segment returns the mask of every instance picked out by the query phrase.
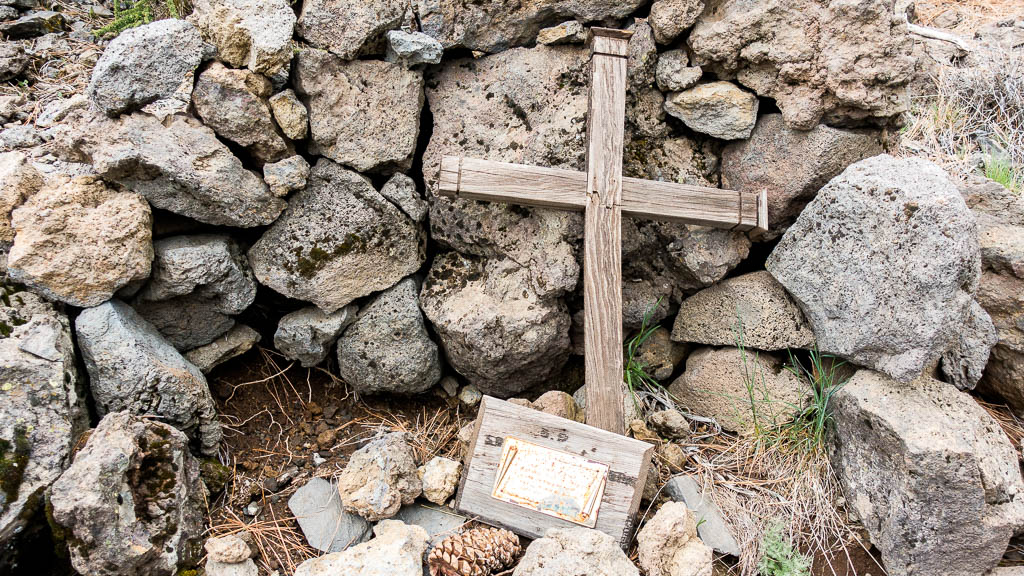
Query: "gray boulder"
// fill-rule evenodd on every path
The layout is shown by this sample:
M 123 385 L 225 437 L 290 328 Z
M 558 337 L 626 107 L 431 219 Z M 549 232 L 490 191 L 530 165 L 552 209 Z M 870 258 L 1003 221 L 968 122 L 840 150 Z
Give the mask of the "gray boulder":
M 339 373 L 358 393 L 417 393 L 428 389 L 439 381 L 441 374 L 438 348 L 427 332 L 418 303 L 418 287 L 415 279 L 407 278 L 379 295 L 359 312 L 358 318 L 339 339 L 337 348 Z
M 187 433 L 198 442 L 204 454 L 214 454 L 221 437 L 221 431 L 213 401 L 205 379 L 200 370 L 188 362 L 148 323 L 128 306 L 116 299 L 85 310 L 77 318 L 75 324 L 77 339 L 90 380 L 90 387 L 97 411 L 101 416 L 111 412 L 124 411 L 139 415 L 155 415 Z
M 31 292 L 12 292 L 5 287 L 0 312 L 0 380 L 4 383 L 0 388 L 0 470 L 3 476 L 0 492 L 0 543 L 11 542 L 14 535 L 22 531 L 33 516 L 44 492 L 70 463 L 72 449 L 77 438 L 88 426 L 88 414 L 77 371 L 69 321 L 66 316 Z
M 904 23 L 894 16 L 894 2 L 890 0 L 868 0 L 854 7 L 846 4 L 822 4 L 816 0 L 768 0 L 754 4 L 739 0 L 727 0 L 701 15 L 687 39 L 696 64 L 721 79 L 735 79 L 761 96 L 774 98 L 788 126 L 799 129 L 811 129 L 821 121 L 830 125 L 895 122 L 906 108 L 907 100 L 904 88 L 914 76 L 915 60 L 911 54 L 913 42 Z M 656 19 L 658 0 L 652 8 L 652 21 Z
M 644 4 L 644 0 L 536 0 L 529 2 L 507 1 L 467 4 L 459 0 L 439 0 L 427 2 L 422 0 L 417 2 L 417 13 L 422 31 L 437 38 L 445 48 L 461 47 L 484 52 L 495 53 L 514 47 L 533 43 L 542 28 L 556 22 L 575 20 L 585 23 L 620 19 L 628 16 Z
M 352 454 L 344 470 L 337 476 L 338 490 L 344 510 L 355 513 L 372 522 L 392 517 L 397 513 L 401 506 L 411 504 L 421 494 L 422 488 L 412 448 L 408 445 L 405 433 L 391 432 L 379 436 Z
M 634 90 L 648 88 L 655 84 L 656 76 L 656 69 L 659 58 L 653 32 L 649 24 L 643 20 L 637 20 L 630 28 L 633 34 L 628 43 L 627 60 L 627 80 L 629 88 Z
M 656 79 L 658 87 L 663 91 L 672 92 L 687 90 L 695 85 L 702 75 L 701 67 L 688 67 L 689 60 L 685 50 L 672 50 L 661 54 L 658 60 L 656 71 Z
M 895 576 L 973 576 L 986 573 L 1000 561 L 1012 536 L 1024 525 L 1024 494 L 1017 453 L 997 422 L 969 396 L 924 375 L 910 384 L 897 382 L 879 373 L 861 370 L 831 398 L 836 433 L 832 460 L 852 512 L 863 524 L 880 553 L 887 572 Z
M 291 58 L 291 42 L 296 19 L 294 12 L 287 0 L 195 0 L 192 4 L 193 10 L 188 20 L 197 27 L 205 39 L 216 46 L 218 59 L 235 68 L 246 67 L 251 71 L 269 76 L 276 74 L 286 67 Z
M 437 332 L 452 367 L 485 393 L 507 398 L 532 386 L 546 381 L 562 367 L 570 352 L 569 328 L 570 318 L 566 306 L 558 299 L 541 299 L 531 284 L 529 271 L 508 260 L 481 260 L 450 252 L 436 257 L 422 289 L 420 300 L 424 313 Z
M 113 116 L 136 110 L 147 104 L 172 95 L 184 81 L 191 81 L 190 73 L 194 72 L 203 59 L 205 48 L 198 30 L 190 23 L 174 18 L 157 21 L 123 31 L 108 46 L 94 68 L 86 94 L 98 108 L 108 115 Z
M 377 54 L 383 53 L 383 40 L 386 32 L 400 27 L 410 8 L 410 3 L 402 0 L 312 0 L 303 3 L 296 30 L 298 35 L 314 46 L 328 50 L 346 60 L 351 60 L 368 53 Z
M 1024 195 L 1008 189 L 993 181 L 979 178 L 968 181 L 962 189 L 962 194 L 978 220 L 983 271 L 977 296 L 978 301 L 992 319 L 998 334 L 998 343 L 993 347 L 978 388 L 983 394 L 1003 397 L 1018 415 L 1024 415 Z
M 62 13 L 49 10 L 40 10 L 28 12 L 16 20 L 0 24 L 0 33 L 6 40 L 20 40 L 39 37 L 54 33 L 62 32 L 67 24 L 67 20 Z M 39 5 L 34 5 L 27 8 L 35 8 Z
M 264 179 L 270 188 L 271 193 L 279 197 L 284 197 L 294 191 L 302 189 L 306 186 L 311 169 L 307 161 L 301 155 L 294 155 L 274 163 L 265 164 L 263 168 Z
M 649 22 L 654 31 L 656 39 L 659 44 L 670 44 L 685 31 L 693 26 L 704 10 L 705 4 L 704 0 L 655 0 L 650 9 Z
M 420 116 L 424 101 L 422 73 L 392 63 L 370 60 L 348 62 L 334 55 L 318 50 L 303 50 L 298 56 L 293 74 L 296 92 L 302 97 L 309 110 L 310 131 L 317 153 L 362 172 L 404 170 L 410 169 L 418 137 Z
M 4 42 L 0 44 L 0 81 L 7 81 L 17 77 L 25 71 L 30 63 L 30 59 L 22 45 L 14 42 Z
M 305 561 L 295 571 L 295 576 L 320 576 L 332 574 L 357 574 L 361 576 L 422 576 L 424 572 L 423 559 L 427 549 L 428 536 L 425 530 L 418 526 L 408 526 L 397 520 L 384 520 L 376 525 L 373 530 L 375 536 L 372 540 L 352 547 L 344 551 L 325 555 Z
M 108 300 L 121 288 L 149 277 L 153 252 L 151 237 L 152 218 L 149 206 L 140 194 L 115 190 L 96 177 L 80 176 L 73 179 L 59 176 L 52 178 L 12 213 L 11 222 L 15 235 L 8 259 L 8 273 L 12 279 L 36 290 L 45 296 L 76 306 L 94 306 Z
M 241 313 L 255 300 L 256 282 L 238 245 L 230 237 L 218 235 L 197 235 L 166 238 L 154 243 L 155 256 L 151 280 L 137 295 L 132 304 L 136 311 L 152 324 L 179 350 L 188 350 L 208 344 L 231 328 L 235 323 L 229 316 Z
M 178 236 L 157 240 L 153 245 L 155 256 L 150 282 L 138 294 L 137 299 L 151 301 L 161 301 L 182 296 L 192 296 L 212 302 L 218 310 L 226 314 L 238 314 L 247 308 L 255 299 L 256 283 L 238 244 L 230 236 L 205 234 L 204 235 Z
M 401 508 L 394 518 L 403 522 L 408 525 L 415 525 L 421 527 L 427 532 L 432 547 L 441 543 L 447 537 L 460 533 L 469 522 L 469 518 L 460 515 L 447 507 L 415 503 Z
M 198 461 L 190 454 L 186 436 L 170 426 L 123 412 L 114 412 L 102 419 L 70 466 L 53 485 L 49 497 L 53 521 L 67 534 L 72 565 L 78 573 L 102 576 L 120 576 L 124 574 L 147 574 L 155 576 L 174 576 L 180 567 L 193 566 L 200 560 L 206 504 L 206 489 L 200 477 Z
M 724 429 L 744 435 L 751 434 L 760 429 L 769 429 L 789 421 L 799 410 L 810 391 L 808 383 L 784 367 L 782 360 L 774 355 L 729 347 L 719 348 L 702 348 L 695 351 L 688 357 L 685 372 L 667 388 L 682 406 L 687 406 L 693 414 L 715 419 Z
M 326 358 L 339 335 L 350 325 L 356 321 L 358 309 L 353 303 L 329 314 L 314 306 L 306 307 L 281 317 L 274 338 L 275 347 L 288 359 L 300 361 L 303 367 L 316 366 Z
M 685 300 L 681 305 L 672 330 L 672 340 L 718 346 L 742 344 L 758 350 L 783 350 L 791 348 L 811 348 L 814 344 L 814 334 L 800 309 L 779 283 L 765 270 L 728 279 L 703 290 Z
M 513 576 L 572 576 L 584 574 L 588 576 L 639 576 L 638 570 L 611 536 L 598 531 L 580 527 L 550 528 L 543 538 L 535 540 L 530 544 L 513 572 Z
M 429 207 L 426 201 L 422 199 L 416 188 L 415 182 L 409 177 L 403 174 L 395 174 L 381 189 L 380 194 L 401 209 L 411 219 L 416 222 L 423 222 L 427 216 Z
M 230 69 L 215 61 L 199 75 L 192 96 L 192 103 L 198 116 L 221 137 L 241 145 L 260 162 L 274 162 L 283 158 L 288 152 L 288 146 L 275 125 L 267 98 L 271 96 L 272 86 L 266 77 L 244 70 Z
M 215 367 L 247 352 L 261 340 L 260 334 L 250 327 L 243 324 L 236 324 L 224 334 L 208 344 L 190 350 L 183 355 L 187 361 L 199 368 L 202 373 L 207 374 Z
M 386 61 L 401 63 L 407 66 L 413 66 L 423 64 L 440 64 L 443 54 L 443 47 L 437 40 L 428 35 L 421 32 L 408 32 L 400 30 L 392 30 L 387 33 L 387 45 Z
M 729 82 L 719 81 L 699 85 L 693 88 L 669 95 L 665 102 L 665 111 L 680 119 L 692 130 L 724 140 L 732 140 L 749 138 L 756 122 L 758 106 L 758 101 L 755 95 L 741 89 Z
M 773 236 L 778 235 L 788 227 L 825 184 L 855 162 L 882 153 L 880 132 L 844 130 L 818 124 L 810 130 L 798 130 L 787 127 L 781 114 L 766 114 L 759 118 L 749 140 L 731 143 L 724 148 L 722 155 L 722 184 L 724 188 L 751 191 L 766 190 L 768 199 L 768 220 Z
M 390 287 L 400 279 L 418 270 L 425 257 L 423 231 L 376 191 L 367 179 L 326 159 L 321 159 L 313 169 L 306 189 L 295 194 L 289 201 L 287 210 L 248 252 L 250 265 L 261 283 L 287 296 L 311 302 L 328 313 L 336 311 L 355 299 Z
M 331 553 L 343 551 L 353 545 L 365 542 L 371 536 L 371 524 L 358 515 L 345 512 L 342 508 L 340 497 L 336 486 L 323 478 L 313 477 L 287 500 L 289 509 L 295 517 L 309 545 L 322 552 Z
M 285 207 L 285 202 L 273 195 L 258 174 L 245 169 L 242 164 L 216 136 L 214 131 L 194 119 L 179 115 L 171 117 L 166 125 L 150 115 L 134 114 L 115 120 L 85 114 L 78 117 L 71 127 L 57 135 L 57 150 L 66 161 L 91 163 L 99 176 L 142 194 L 155 207 L 174 212 L 210 224 L 246 227 L 265 225 L 274 221 Z
M 813 329 L 820 350 L 885 373 L 902 382 L 910 382 L 953 346 L 968 317 L 980 274 L 980 258 L 975 220 L 958 192 L 940 168 L 925 160 L 881 155 L 854 164 L 822 189 L 781 240 L 767 261 L 766 268 L 782 284 L 804 312 Z
M 951 348 L 942 354 L 940 365 L 946 380 L 962 390 L 971 390 L 978 383 L 989 360 L 991 350 L 999 340 L 999 335 L 991 317 L 977 301 L 971 300 L 968 314 Z

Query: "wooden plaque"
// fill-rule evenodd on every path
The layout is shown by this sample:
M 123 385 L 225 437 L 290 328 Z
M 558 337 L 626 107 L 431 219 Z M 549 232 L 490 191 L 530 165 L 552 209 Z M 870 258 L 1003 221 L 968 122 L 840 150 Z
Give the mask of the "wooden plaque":
M 462 513 L 530 538 L 542 538 L 549 527 L 590 526 L 612 536 L 626 549 L 630 541 L 654 447 L 650 444 L 486 396 L 482 400 L 455 507 Z

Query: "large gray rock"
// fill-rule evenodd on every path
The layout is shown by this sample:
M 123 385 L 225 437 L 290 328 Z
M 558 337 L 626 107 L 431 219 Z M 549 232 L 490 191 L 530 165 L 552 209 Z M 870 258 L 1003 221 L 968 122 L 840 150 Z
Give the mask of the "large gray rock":
M 179 115 L 171 117 L 165 125 L 151 115 L 135 114 L 115 120 L 86 115 L 78 117 L 69 130 L 59 133 L 56 150 L 68 161 L 91 163 L 98 174 L 146 197 L 151 205 L 210 224 L 246 227 L 265 225 L 274 221 L 285 207 L 285 202 L 273 195 L 258 174 L 248 170 L 215 135 L 214 131 L 194 119 Z
M 289 201 L 287 210 L 248 252 L 250 265 L 261 283 L 287 296 L 311 302 L 329 314 L 358 298 L 388 288 L 404 277 L 418 270 L 424 259 L 425 234 L 420 228 L 377 192 L 367 179 L 326 159 L 321 159 L 313 169 L 306 189 L 295 194 Z
M 397 520 L 384 520 L 376 525 L 373 530 L 375 537 L 368 542 L 354 546 L 344 551 L 325 555 L 305 561 L 295 570 L 295 576 L 329 576 L 343 574 L 357 574 L 361 576 L 423 576 L 423 557 L 426 552 L 428 536 L 425 530 L 418 526 L 408 526 Z
M 761 429 L 769 429 L 789 421 L 798 412 L 810 390 L 808 383 L 783 366 L 782 359 L 770 354 L 728 347 L 724 348 L 701 348 L 692 353 L 687 359 L 685 372 L 669 386 L 668 390 L 694 414 L 714 418 L 724 429 L 746 435 Z
M 724 148 L 722 155 L 722 188 L 751 191 L 766 190 L 768 199 L 768 220 L 773 236 L 785 230 L 825 184 L 851 164 L 883 152 L 879 132 L 842 130 L 823 125 L 815 125 L 810 131 L 798 130 L 787 127 L 781 114 L 768 114 L 760 117 L 749 140 L 731 143 Z
M 418 287 L 415 279 L 407 278 L 381 294 L 359 312 L 358 318 L 345 332 L 338 341 L 337 351 L 339 372 L 342 378 L 359 393 L 417 393 L 428 389 L 439 381 L 441 374 L 439 352 L 426 330 L 418 302 Z
M 915 61 L 911 56 L 912 41 L 907 33 L 906 25 L 894 16 L 894 0 L 869 0 L 859 3 L 821 3 L 814 0 L 772 0 L 755 3 L 744 0 L 724 0 L 701 16 L 687 39 L 696 64 L 724 79 L 734 78 L 761 96 L 773 98 L 777 103 L 787 124 L 793 128 L 810 129 L 821 120 L 829 124 L 874 122 L 883 123 L 894 122 L 907 107 L 903 87 L 913 78 Z
M 296 92 L 302 97 L 309 110 L 310 133 L 318 153 L 360 171 L 381 171 L 406 170 L 411 167 L 419 131 L 420 115 L 424 102 L 422 73 L 392 63 L 370 60 L 348 62 L 327 52 L 316 50 L 304 50 L 298 55 L 293 73 Z
M 198 461 L 189 453 L 187 437 L 170 426 L 123 412 L 114 412 L 103 418 L 69 468 L 53 485 L 49 498 L 53 520 L 67 534 L 72 565 L 78 573 L 102 576 L 120 576 L 126 574 L 147 574 L 155 576 L 174 576 L 180 567 L 194 566 L 200 559 L 206 504 L 206 489 L 200 477 Z
M 12 536 L 24 529 L 35 512 L 44 492 L 70 463 L 72 449 L 77 438 L 88 426 L 88 413 L 79 380 L 68 318 L 31 292 L 10 292 L 4 288 L 3 300 L 10 303 L 0 305 L 0 393 L 0 471 L 3 475 L 0 491 L 0 543 L 11 542 Z
M 47 297 L 78 306 L 94 306 L 111 298 L 116 291 L 127 285 L 144 280 L 150 273 L 153 250 L 151 239 L 152 218 L 149 206 L 140 194 L 115 190 L 96 177 L 82 176 L 71 179 L 62 176 L 53 178 L 11 214 L 15 237 L 8 258 L 8 273 L 12 279 L 33 288 Z
M 195 0 L 192 4 L 193 10 L 188 20 L 200 30 L 204 38 L 216 46 L 218 59 L 235 68 L 246 67 L 251 71 L 269 76 L 274 75 L 286 67 L 291 58 L 291 41 L 296 20 L 295 14 L 287 0 Z
M 644 4 L 644 0 L 526 0 L 505 0 L 473 4 L 468 4 L 459 0 L 416 0 L 417 13 L 422 30 L 440 41 L 445 48 L 460 47 L 492 53 L 532 43 L 541 29 L 554 23 L 570 20 L 577 20 L 584 23 L 624 18 Z
M 274 162 L 283 158 L 288 152 L 288 147 L 274 122 L 268 100 L 272 90 L 270 80 L 263 76 L 244 70 L 230 69 L 216 61 L 205 69 L 199 76 L 192 94 L 192 103 L 198 116 L 221 137 L 241 145 L 260 162 Z
M 724 140 L 746 139 L 750 136 L 757 119 L 758 101 L 755 95 L 739 88 L 730 82 L 718 81 L 699 85 L 682 92 L 674 93 L 667 97 L 664 105 L 666 112 L 680 119 L 692 130 Z
M 255 300 L 257 286 L 252 273 L 237 243 L 229 237 L 220 235 L 197 235 L 166 238 L 154 243 L 155 257 L 151 280 L 138 294 L 133 302 L 135 310 L 152 324 L 179 350 L 188 350 L 211 343 L 235 324 L 229 316 L 241 313 Z
M 649 22 L 654 31 L 655 37 L 659 44 L 670 44 L 686 30 L 693 26 L 704 10 L 705 4 L 704 0 L 655 0 L 651 6 L 649 18 Z
M 366 541 L 371 535 L 371 524 L 358 515 L 345 512 L 342 508 L 340 497 L 336 486 L 323 478 L 313 477 L 287 500 L 289 509 L 295 517 L 309 545 L 322 552 L 330 553 L 342 551 L 353 545 Z
M 702 541 L 718 553 L 739 557 L 741 553 L 741 549 L 719 509 L 712 499 L 710 495 L 703 491 L 695 479 L 689 475 L 674 477 L 667 482 L 664 489 L 666 495 L 675 501 L 684 503 L 700 521 L 697 527 L 697 531 Z
M 972 390 L 980 380 L 988 362 L 991 350 L 999 342 L 999 335 L 991 317 L 977 301 L 972 300 L 968 313 L 951 348 L 942 354 L 940 366 L 946 380 L 962 390 Z
M 648 576 L 712 576 L 712 550 L 698 536 L 697 526 L 698 518 L 683 502 L 669 502 L 662 505 L 655 515 L 646 523 L 637 536 L 639 562 Z
M 379 436 L 352 454 L 344 470 L 337 477 L 338 489 L 343 507 L 346 511 L 358 514 L 369 521 L 376 521 L 394 516 L 402 506 L 413 503 L 422 492 L 422 484 L 417 472 L 415 456 L 403 432 L 391 432 Z
M 899 383 L 876 372 L 861 370 L 833 396 L 831 403 L 836 432 L 833 462 L 852 513 L 864 524 L 874 545 L 880 550 L 887 573 L 897 576 L 973 576 L 986 573 L 1000 561 L 1012 535 L 1024 527 L 1024 489 L 1016 451 L 996 421 L 968 395 L 924 375 L 911 384 Z
M 136 110 L 154 101 L 171 96 L 184 81 L 190 81 L 190 73 L 194 72 L 203 59 L 205 48 L 199 32 L 191 23 L 172 18 L 158 21 L 123 31 L 108 46 L 94 68 L 87 92 L 88 96 L 99 109 L 111 116 Z
M 983 271 L 977 296 L 978 302 L 990 316 L 998 332 L 998 342 L 992 350 L 981 381 L 978 385 L 979 392 L 1002 396 L 1018 415 L 1024 415 L 1024 195 L 1007 189 L 992 180 L 974 179 L 964 186 L 962 193 L 978 220 Z
M 766 270 L 728 279 L 696 293 L 681 304 L 672 332 L 672 340 L 720 346 L 742 344 L 758 350 L 783 350 L 791 348 L 811 348 L 814 344 L 814 335 L 802 312 L 782 286 Z
M 218 311 L 227 314 L 237 314 L 245 310 L 254 300 L 257 290 L 255 279 L 237 242 L 225 235 L 204 234 L 164 238 L 153 243 L 155 257 L 150 281 L 138 294 L 137 299 L 151 301 L 161 301 L 183 296 L 192 296 L 212 302 Z
M 674 92 L 686 90 L 695 85 L 702 75 L 701 67 L 688 67 L 689 60 L 685 50 L 678 49 L 663 53 L 659 56 L 656 69 L 656 81 L 660 90 Z
M 811 324 L 820 350 L 883 372 L 903 382 L 910 382 L 953 346 L 971 310 L 972 295 L 977 289 L 981 265 L 975 220 L 957 190 L 940 168 L 925 160 L 882 155 L 855 163 L 821 190 L 781 240 L 765 265 L 799 304 Z
M 437 40 L 428 35 L 421 32 L 408 32 L 400 30 L 395 30 L 387 32 L 387 49 L 386 60 L 390 62 L 397 62 L 409 66 L 424 64 L 440 64 L 443 54 L 443 47 Z
M 403 0 L 311 0 L 303 3 L 296 33 L 314 46 L 327 50 L 347 60 L 351 60 L 361 55 L 383 53 L 385 32 L 400 27 L 410 8 L 410 2 Z
M 288 314 L 281 318 L 274 336 L 274 345 L 287 359 L 300 361 L 303 367 L 315 366 L 324 360 L 340 334 L 357 319 L 358 307 L 351 304 L 329 314 L 314 306 L 307 307 Z
M 528 270 L 509 260 L 481 260 L 450 252 L 436 257 L 424 285 L 420 299 L 424 313 L 436 330 L 451 366 L 486 394 L 509 397 L 536 384 L 544 382 L 559 370 L 569 355 L 570 347 L 569 333 L 570 317 L 561 299 L 541 298 L 533 287 Z
M 204 454 L 214 454 L 221 437 L 221 431 L 213 401 L 205 379 L 200 370 L 188 362 L 148 323 L 128 306 L 116 299 L 85 310 L 77 318 L 75 324 L 77 339 L 90 380 L 90 387 L 97 411 L 101 416 L 111 412 L 124 411 L 139 415 L 155 415 L 187 433 L 198 442 Z
M 574 576 L 578 575 L 597 576 L 639 576 L 639 572 L 612 537 L 601 532 L 581 527 L 550 528 L 544 537 L 536 540 L 531 543 L 514 571 L 512 576 Z

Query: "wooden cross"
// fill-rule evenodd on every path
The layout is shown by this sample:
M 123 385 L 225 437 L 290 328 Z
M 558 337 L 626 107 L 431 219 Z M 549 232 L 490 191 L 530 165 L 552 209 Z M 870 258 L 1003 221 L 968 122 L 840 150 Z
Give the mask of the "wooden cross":
M 584 318 L 586 423 L 619 434 L 624 433 L 621 268 L 621 215 L 746 231 L 754 228 L 767 229 L 767 195 L 622 177 L 628 41 L 633 32 L 593 27 L 591 39 L 591 85 L 588 112 L 587 172 L 512 164 L 449 156 L 442 158 L 439 180 L 439 193 L 444 196 L 571 210 L 585 210 L 584 262 Z

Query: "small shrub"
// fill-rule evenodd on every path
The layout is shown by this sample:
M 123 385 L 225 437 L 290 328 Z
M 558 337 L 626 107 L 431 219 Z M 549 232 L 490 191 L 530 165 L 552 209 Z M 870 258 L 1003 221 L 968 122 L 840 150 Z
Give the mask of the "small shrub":
M 986 157 L 985 166 L 985 175 L 986 177 L 999 183 L 1007 189 L 1018 191 L 1024 191 L 1024 172 L 1016 170 L 1005 156 L 999 155 L 991 156 Z
M 773 527 L 765 535 L 762 541 L 762 554 L 757 566 L 760 576 L 810 576 L 811 559 L 797 551 L 789 540 L 783 536 L 782 531 L 779 527 Z
M 103 27 L 93 30 L 92 34 L 99 38 L 111 38 L 115 37 L 125 30 L 149 23 L 162 18 L 180 18 L 184 16 L 188 7 L 185 0 L 138 0 L 126 7 L 122 6 L 122 0 L 115 0 L 113 4 L 113 20 Z

